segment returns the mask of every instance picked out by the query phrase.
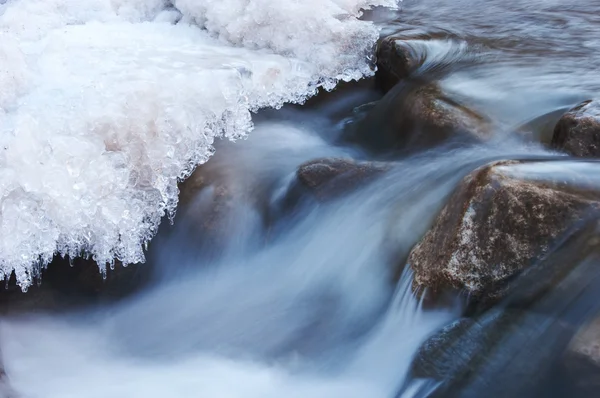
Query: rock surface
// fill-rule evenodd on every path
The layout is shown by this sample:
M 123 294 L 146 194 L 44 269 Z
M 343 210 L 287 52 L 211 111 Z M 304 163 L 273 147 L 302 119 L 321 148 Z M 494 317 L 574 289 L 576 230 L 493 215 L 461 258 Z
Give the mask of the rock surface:
M 584 157 L 600 157 L 600 101 L 594 100 L 590 100 L 582 103 L 564 114 L 557 124 L 555 128 L 551 144 L 554 148 L 562 150 L 573 156 Z
M 302 191 L 321 202 L 333 199 L 356 189 L 365 184 L 370 182 L 390 169 L 390 165 L 385 163 L 371 162 L 358 162 L 351 159 L 337 158 L 324 158 L 315 160 L 302 164 L 296 172 L 297 188 Z
M 600 258 L 600 240 L 598 236 L 599 218 L 591 214 L 543 259 L 524 273 L 510 289 L 506 300 L 493 308 L 453 322 L 432 335 L 421 345 L 411 364 L 411 377 L 432 379 L 441 383 L 431 397 L 531 396 L 552 396 L 597 397 L 600 392 L 597 349 L 600 325 L 596 319 L 589 323 L 589 318 L 600 310 L 596 298 L 600 283 L 597 277 Z
M 413 76 L 421 74 L 429 75 L 439 73 L 448 68 L 456 66 L 470 59 L 464 52 L 466 46 L 464 42 L 453 38 L 447 31 L 423 31 L 419 29 L 408 29 L 383 38 L 379 42 L 377 48 L 377 67 L 376 78 L 379 88 L 386 92 L 400 82 Z
M 408 261 L 415 274 L 413 288 L 420 293 L 427 287 L 434 296 L 437 291 L 458 290 L 464 292 L 473 300 L 494 302 L 502 298 L 510 284 L 511 279 L 546 253 L 555 240 L 589 211 L 600 208 L 600 192 L 593 188 L 596 184 L 587 177 L 600 173 L 600 163 L 590 162 L 531 162 L 501 161 L 481 167 L 465 177 L 437 218 L 433 226 L 413 249 Z
M 0 289 L 0 314 L 21 314 L 29 312 L 50 311 L 62 311 L 66 309 L 121 299 L 143 287 L 151 279 L 152 269 L 148 264 L 132 264 L 124 268 L 118 261 L 112 269 L 108 268 L 105 277 L 100 273 L 98 266 L 93 260 L 78 258 L 71 261 L 60 257 L 56 257 L 43 272 L 39 284 L 31 286 L 25 294 L 15 283 L 14 276 L 5 289 Z
M 561 107 L 533 118 L 515 127 L 514 131 L 520 136 L 527 140 L 542 143 L 545 145 L 550 146 L 554 135 L 554 131 L 557 124 L 560 119 L 569 109 L 567 106 L 567 108 Z
M 547 396 L 548 392 L 562 385 L 562 374 L 559 382 L 554 372 L 560 361 L 560 353 L 572 332 L 569 326 L 550 317 L 533 312 L 508 310 L 491 312 L 477 319 L 462 319 L 449 325 L 428 339 L 420 348 L 411 365 L 411 377 L 431 379 L 442 383 L 429 397 L 480 397 Z M 539 330 L 539 325 L 545 325 L 544 330 Z
M 424 61 L 424 55 L 420 54 L 404 39 L 397 37 L 391 36 L 382 39 L 378 44 L 377 53 L 377 64 L 378 70 L 376 75 L 378 83 L 383 90 L 387 92 L 400 81 L 408 77 L 421 66 Z
M 375 152 L 390 151 L 412 152 L 431 148 L 444 142 L 452 140 L 467 143 L 479 142 L 491 137 L 491 125 L 488 119 L 453 99 L 434 84 L 422 84 L 422 82 L 406 82 L 397 85 L 369 110 L 361 120 L 347 126 L 346 135 L 349 141 L 356 142 Z

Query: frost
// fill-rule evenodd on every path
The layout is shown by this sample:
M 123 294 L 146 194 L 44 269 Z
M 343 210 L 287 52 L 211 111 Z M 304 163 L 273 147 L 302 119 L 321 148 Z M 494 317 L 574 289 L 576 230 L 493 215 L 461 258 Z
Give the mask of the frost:
M 483 265 L 476 252 L 478 248 L 475 243 L 475 233 L 474 235 L 476 213 L 471 202 L 463 216 L 461 225 L 458 231 L 459 235 L 458 246 L 461 249 L 452 253 L 445 272 L 449 275 L 451 279 L 462 279 L 466 287 L 471 291 L 477 290 L 480 286 L 480 276 L 472 270 L 479 270 Z M 465 263 L 470 265 L 469 270 L 465 269 Z
M 162 216 L 174 213 L 178 198 L 177 182 L 210 157 L 215 137 L 242 138 L 252 129 L 251 111 L 264 107 L 279 107 L 285 102 L 302 102 L 320 87 L 332 88 L 338 80 L 356 79 L 373 72 L 368 55 L 379 33 L 371 23 L 357 20 L 360 8 L 375 5 L 395 6 L 395 0 L 239 0 L 207 1 L 176 0 L 172 5 L 162 0 L 10 0 L 0 7 L 0 277 L 7 278 L 14 269 L 19 286 L 26 288 L 55 254 L 74 256 L 91 255 L 102 268 L 118 259 L 126 264 L 144 261 L 143 245 L 155 234 Z

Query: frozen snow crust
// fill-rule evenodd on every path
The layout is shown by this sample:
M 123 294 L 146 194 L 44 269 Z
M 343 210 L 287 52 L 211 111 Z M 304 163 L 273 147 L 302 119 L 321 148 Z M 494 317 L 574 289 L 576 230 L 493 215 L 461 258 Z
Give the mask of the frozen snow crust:
M 173 215 L 178 201 L 177 183 L 212 155 L 215 137 L 242 138 L 252 129 L 251 112 L 264 107 L 278 107 L 287 102 L 302 102 L 320 87 L 331 89 L 337 81 L 356 79 L 372 73 L 369 53 L 379 34 L 371 23 L 357 20 L 361 8 L 378 5 L 395 7 L 396 0 L 111 0 L 0 0 L 0 278 L 7 279 L 14 270 L 18 284 L 25 290 L 57 253 L 64 256 L 91 256 L 103 271 L 117 259 L 126 264 L 144 261 L 143 245 L 153 237 L 164 214 Z

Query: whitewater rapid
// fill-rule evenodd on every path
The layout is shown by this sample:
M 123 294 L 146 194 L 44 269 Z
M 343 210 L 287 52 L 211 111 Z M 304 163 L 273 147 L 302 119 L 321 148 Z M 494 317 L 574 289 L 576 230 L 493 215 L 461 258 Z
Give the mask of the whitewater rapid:
M 15 270 L 17 282 L 25 290 L 55 254 L 74 256 L 89 255 L 97 261 L 101 271 L 117 259 L 126 264 L 144 261 L 143 245 L 154 236 L 163 215 L 174 215 L 178 198 L 177 183 L 212 155 L 214 138 L 242 139 L 253 128 L 251 113 L 263 107 L 279 107 L 285 102 L 301 103 L 320 88 L 331 89 L 338 81 L 357 79 L 373 73 L 370 54 L 379 32 L 372 23 L 359 20 L 361 9 L 373 6 L 397 7 L 396 0 L 195 0 L 7 0 L 0 5 L 0 278 L 7 278 Z

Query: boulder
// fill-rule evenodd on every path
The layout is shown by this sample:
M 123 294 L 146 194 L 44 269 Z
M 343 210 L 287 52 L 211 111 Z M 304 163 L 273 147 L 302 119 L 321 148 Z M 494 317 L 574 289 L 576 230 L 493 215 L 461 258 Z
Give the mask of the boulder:
M 433 296 L 442 291 L 457 290 L 467 294 L 470 300 L 491 303 L 503 298 L 514 277 L 544 255 L 558 238 L 577 222 L 600 207 L 600 194 L 597 181 L 592 181 L 589 176 L 597 175 L 600 171 L 600 162 L 554 161 L 502 161 L 489 164 L 476 170 L 464 178 L 450 198 L 431 228 L 410 253 L 408 262 L 414 272 L 413 289 L 420 293 L 427 289 Z
M 584 157 L 596 157 L 600 156 L 600 102 L 596 100 L 589 100 L 580 104 L 563 115 L 556 125 L 551 143 L 552 147 L 564 151 L 573 156 Z
M 514 131 L 520 136 L 527 140 L 542 143 L 550 147 L 556 125 L 560 119 L 570 108 L 560 107 L 530 119 L 514 128 Z
M 324 158 L 310 161 L 301 165 L 297 170 L 292 190 L 303 194 L 315 199 L 320 202 L 324 202 L 335 198 L 353 191 L 362 186 L 372 181 L 385 172 L 390 169 L 390 165 L 386 163 L 374 162 L 359 162 L 351 159 L 337 158 Z
M 555 370 L 560 364 L 560 354 L 573 331 L 569 326 L 550 317 L 527 311 L 500 310 L 490 312 L 477 319 L 463 318 L 444 328 L 425 341 L 418 351 L 411 364 L 410 377 L 434 380 L 439 383 L 434 391 L 427 397 L 518 397 L 548 396 L 548 392 L 562 385 L 562 379 L 555 377 Z M 539 330 L 539 325 L 545 325 L 544 330 Z
M 463 53 L 465 46 L 464 42 L 453 39 L 446 31 L 424 31 L 416 29 L 410 29 L 382 38 L 378 43 L 376 55 L 377 59 L 377 67 L 376 78 L 379 88 L 386 92 L 400 82 L 417 74 L 428 74 L 439 73 L 451 65 L 460 64 L 469 57 L 455 55 L 459 52 Z
M 397 85 L 379 101 L 360 119 L 346 126 L 345 135 L 349 141 L 359 144 L 374 152 L 390 151 L 411 152 L 427 149 L 452 140 L 464 143 L 479 142 L 491 137 L 491 123 L 487 118 L 450 97 L 437 84 L 408 81 Z
M 424 55 L 417 52 L 415 48 L 410 45 L 410 42 L 398 37 L 391 36 L 383 38 L 378 44 L 377 51 L 377 71 L 376 75 L 378 84 L 385 92 L 389 91 L 392 87 L 402 80 L 407 78 L 422 65 L 425 59 Z
M 558 396 L 591 397 L 599 396 L 598 369 L 598 348 L 600 324 L 594 317 L 600 310 L 600 303 L 597 299 L 600 286 L 599 272 L 600 256 L 599 219 L 591 213 L 541 260 L 524 272 L 510 288 L 504 301 L 490 309 L 461 318 L 433 334 L 420 346 L 411 364 L 411 378 L 430 379 L 437 388 L 429 397 L 534 396 Z

